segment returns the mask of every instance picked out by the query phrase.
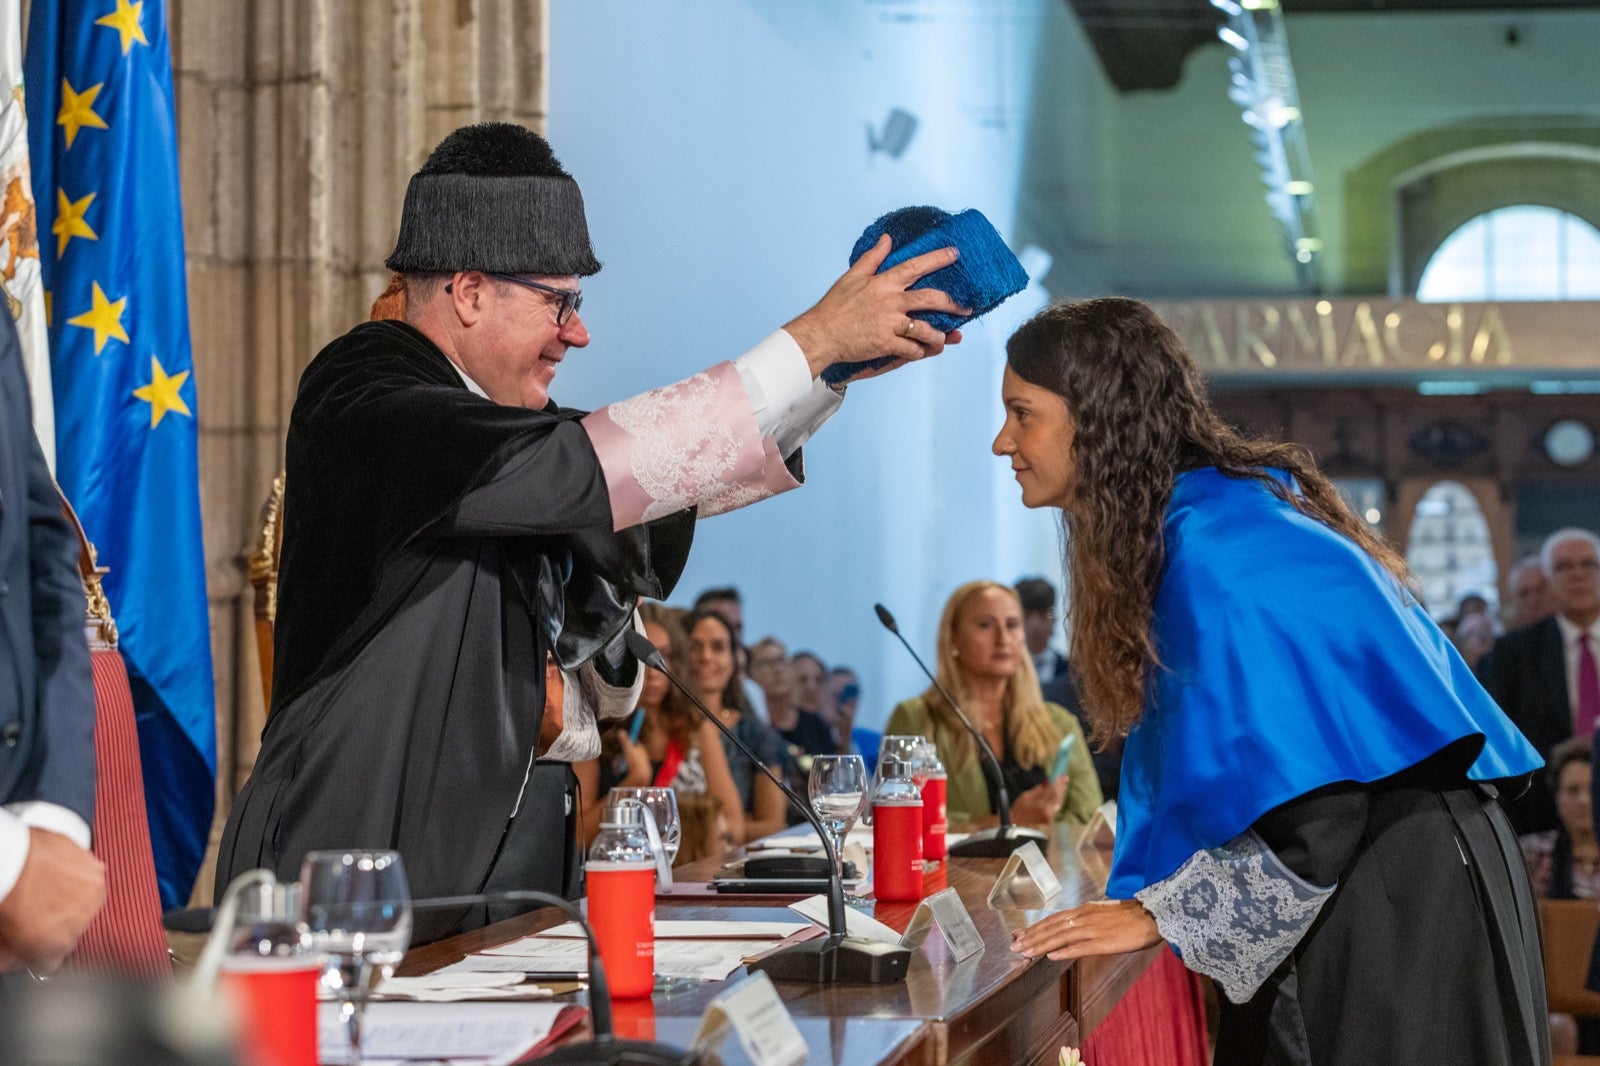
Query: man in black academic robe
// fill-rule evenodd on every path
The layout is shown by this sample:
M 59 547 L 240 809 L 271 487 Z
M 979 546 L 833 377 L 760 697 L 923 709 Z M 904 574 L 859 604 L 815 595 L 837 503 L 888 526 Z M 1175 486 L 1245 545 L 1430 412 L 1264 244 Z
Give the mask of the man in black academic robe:
M 940 291 L 907 287 L 955 258 L 945 249 L 876 274 L 887 247 L 857 263 L 814 307 L 734 362 L 588 415 L 555 405 L 548 388 L 567 349 L 586 345 L 577 280 L 597 271 L 577 186 L 537 134 L 509 124 L 483 124 L 450 134 L 410 183 L 392 268 L 405 278 L 406 319 L 362 324 L 324 348 L 304 373 L 290 421 L 272 708 L 255 769 L 232 809 L 218 858 L 217 894 L 240 872 L 262 865 L 291 880 L 309 849 L 396 848 L 403 856 L 413 898 L 522 889 L 576 892 L 570 767 L 539 762 L 547 658 L 622 690 L 638 681 L 638 665 L 620 646 L 638 597 L 666 597 L 683 569 L 696 519 L 797 485 L 800 443 L 837 408 L 840 396 L 815 378 L 827 366 L 888 353 L 908 360 L 939 352 L 946 338 L 907 312 L 956 306 Z M 503 911 L 418 912 L 415 943 L 485 923 Z

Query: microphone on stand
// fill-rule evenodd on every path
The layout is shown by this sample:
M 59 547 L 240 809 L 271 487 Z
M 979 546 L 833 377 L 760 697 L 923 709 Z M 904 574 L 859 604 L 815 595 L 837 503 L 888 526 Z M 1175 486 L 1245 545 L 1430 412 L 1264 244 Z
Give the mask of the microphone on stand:
M 625 629 L 623 635 L 628 650 L 643 663 L 661 672 L 679 691 L 686 695 L 710 722 L 770 780 L 774 782 L 787 799 L 817 832 L 829 861 L 828 936 L 789 946 L 748 965 L 751 970 L 765 971 L 772 979 L 824 983 L 876 984 L 904 980 L 912 952 L 905 947 L 848 935 L 839 857 L 813 810 L 709 709 L 702 700 L 669 669 L 658 649 L 637 630 Z
M 950 845 L 946 851 L 950 857 L 1005 857 L 1029 842 L 1035 843 L 1043 850 L 1048 848 L 1048 835 L 1038 830 L 1012 825 L 1009 798 L 999 760 L 983 735 L 929 669 L 901 632 L 892 614 L 881 604 L 875 604 L 874 609 L 881 624 L 899 640 L 972 737 L 993 770 L 997 787 L 998 827 L 975 832 L 959 843 Z

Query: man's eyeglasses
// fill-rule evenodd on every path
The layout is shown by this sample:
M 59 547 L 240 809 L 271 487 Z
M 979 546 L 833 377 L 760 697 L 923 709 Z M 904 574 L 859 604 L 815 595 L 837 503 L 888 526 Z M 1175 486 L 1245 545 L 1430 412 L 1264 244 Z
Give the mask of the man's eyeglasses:
M 556 313 L 555 320 L 558 326 L 565 325 L 582 306 L 582 291 L 550 286 L 514 275 L 505 273 L 487 272 L 489 276 L 504 281 L 532 290 L 559 296 L 561 301 Z

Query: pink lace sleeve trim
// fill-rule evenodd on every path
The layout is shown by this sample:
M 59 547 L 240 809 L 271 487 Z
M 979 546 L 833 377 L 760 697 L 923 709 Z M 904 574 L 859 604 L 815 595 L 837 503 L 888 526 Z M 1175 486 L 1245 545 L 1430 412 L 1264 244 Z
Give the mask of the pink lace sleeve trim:
M 790 476 L 774 444 L 760 436 L 748 397 L 732 362 L 725 362 L 687 379 L 602 408 L 581 419 L 597 454 L 609 492 L 614 528 L 620 530 L 698 505 L 704 514 L 722 513 L 796 486 L 797 482 Z

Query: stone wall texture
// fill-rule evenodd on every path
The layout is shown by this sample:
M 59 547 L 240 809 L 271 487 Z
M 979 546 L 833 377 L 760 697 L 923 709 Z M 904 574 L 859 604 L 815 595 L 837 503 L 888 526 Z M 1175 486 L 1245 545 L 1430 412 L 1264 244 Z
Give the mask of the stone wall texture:
M 218 812 L 213 847 L 233 797 L 251 769 L 265 719 L 246 561 L 259 536 L 259 511 L 281 462 L 284 437 L 298 377 L 319 347 L 368 316 L 368 308 L 388 279 L 382 263 L 393 246 L 406 181 L 444 134 L 466 122 L 512 120 L 543 132 L 546 112 L 547 0 L 172 0 L 170 7 L 194 365 L 199 396 L 200 472 L 218 721 Z M 197 902 L 210 899 L 210 863 L 195 886 Z

